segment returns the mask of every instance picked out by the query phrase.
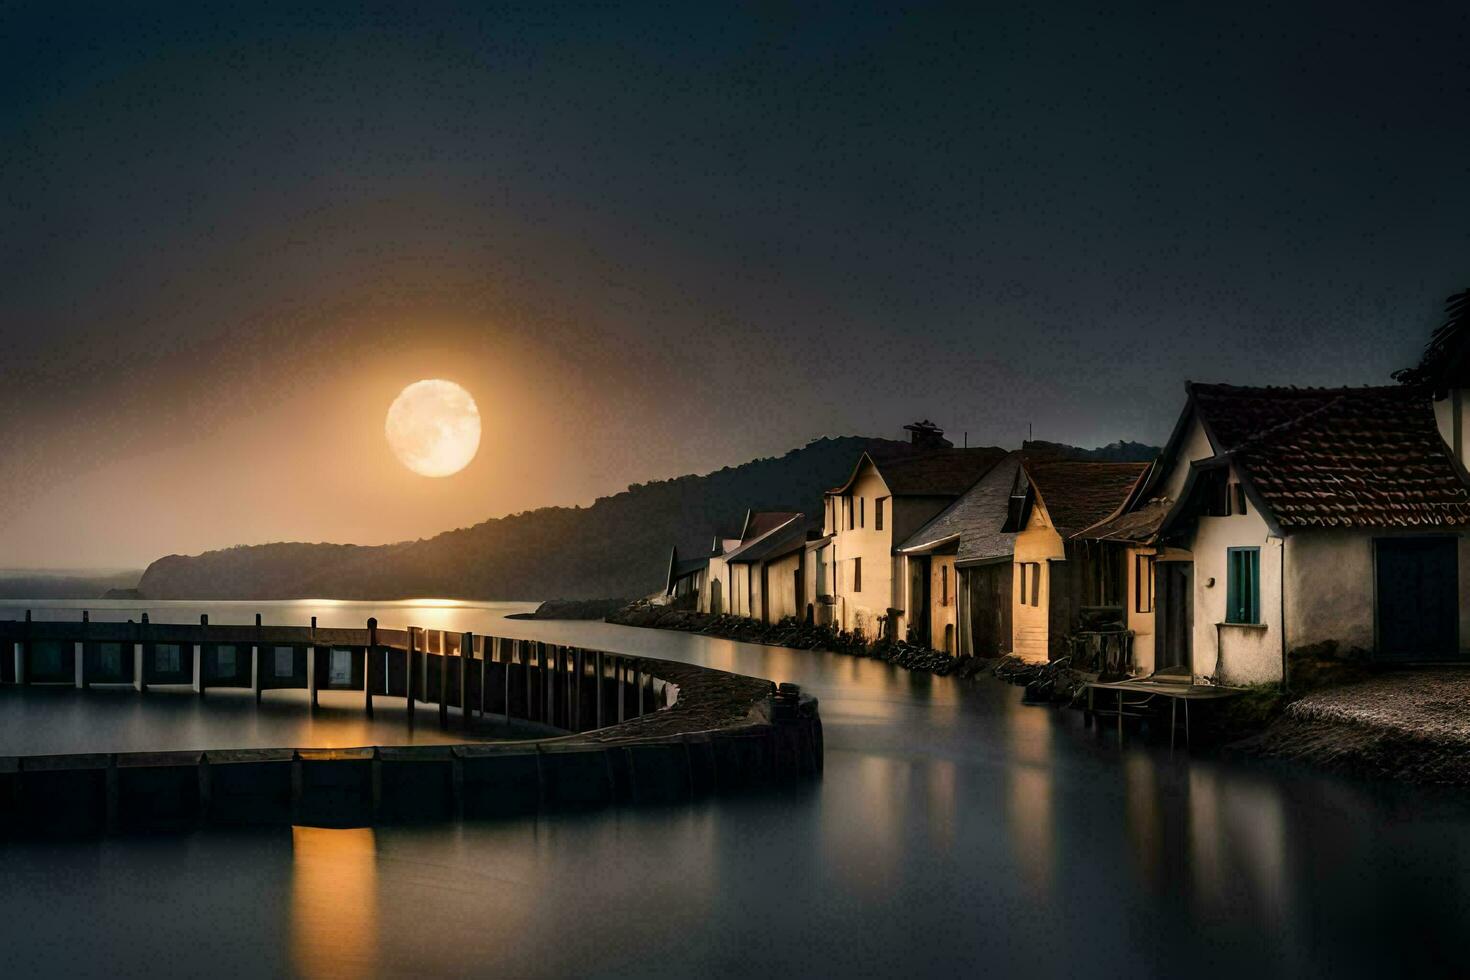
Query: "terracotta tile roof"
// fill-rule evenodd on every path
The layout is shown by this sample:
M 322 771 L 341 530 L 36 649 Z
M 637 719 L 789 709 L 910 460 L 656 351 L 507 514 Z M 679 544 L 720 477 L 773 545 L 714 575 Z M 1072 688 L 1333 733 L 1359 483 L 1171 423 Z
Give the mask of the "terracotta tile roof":
M 1026 475 L 1055 526 L 1064 537 L 1091 526 L 1114 512 L 1123 502 L 1139 478 L 1150 466 L 1146 463 L 1122 463 L 1043 459 L 1027 459 L 1024 464 Z
M 1470 524 L 1470 500 L 1464 476 L 1438 432 L 1431 402 L 1425 390 L 1402 386 L 1326 389 L 1245 388 L 1221 385 L 1193 385 L 1192 390 L 1204 420 L 1241 467 L 1281 527 L 1373 527 L 1458 526 Z

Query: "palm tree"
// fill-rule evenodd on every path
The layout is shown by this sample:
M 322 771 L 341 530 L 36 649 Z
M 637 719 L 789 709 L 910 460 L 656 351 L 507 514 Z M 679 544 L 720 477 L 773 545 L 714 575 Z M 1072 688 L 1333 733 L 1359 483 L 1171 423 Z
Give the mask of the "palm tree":
M 1470 288 L 1447 297 L 1445 304 L 1446 321 L 1434 330 L 1418 365 L 1395 372 L 1392 377 L 1403 384 L 1430 387 L 1435 398 L 1443 396 L 1450 387 L 1456 386 L 1466 379 L 1470 365 Z

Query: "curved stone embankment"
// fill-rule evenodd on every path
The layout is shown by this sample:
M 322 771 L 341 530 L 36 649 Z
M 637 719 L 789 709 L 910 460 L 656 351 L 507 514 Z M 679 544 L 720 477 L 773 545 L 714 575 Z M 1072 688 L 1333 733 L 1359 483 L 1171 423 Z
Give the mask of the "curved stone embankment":
M 203 825 L 285 825 L 360 826 L 389 822 L 481 818 L 615 804 L 676 803 L 711 794 L 753 790 L 815 776 L 822 770 L 822 731 L 816 701 L 787 685 L 687 664 L 518 640 L 430 631 L 349 630 L 284 627 L 173 626 L 142 624 L 0 623 L 0 681 L 10 684 L 130 684 L 142 693 L 152 686 L 192 684 L 199 697 L 216 687 L 251 687 L 258 698 L 273 689 L 356 690 L 370 713 L 374 696 L 406 698 L 410 709 L 434 708 L 440 725 L 481 731 L 508 717 L 555 725 L 567 735 L 528 741 L 334 749 L 290 748 L 0 757 L 0 832 L 79 835 L 189 829 Z
M 1470 785 L 1470 671 L 1434 670 L 1387 674 L 1369 680 L 1316 691 L 1289 705 L 1283 716 L 1259 735 L 1236 745 L 1240 751 L 1264 757 L 1301 761 L 1333 771 L 1408 782 Z

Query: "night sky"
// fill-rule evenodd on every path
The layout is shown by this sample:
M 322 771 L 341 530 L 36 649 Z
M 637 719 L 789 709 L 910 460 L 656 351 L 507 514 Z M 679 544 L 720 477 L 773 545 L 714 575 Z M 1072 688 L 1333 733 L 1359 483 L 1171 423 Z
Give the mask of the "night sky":
M 140 565 L 161 554 L 288 538 L 382 543 L 540 505 L 585 503 L 637 481 L 703 471 L 786 450 L 823 434 L 901 435 L 901 424 L 927 416 L 971 442 L 1015 446 L 1027 434 L 1091 446 L 1121 438 L 1161 442 L 1181 405 L 1184 379 L 1249 383 L 1377 383 L 1415 359 L 1447 294 L 1470 284 L 1470 5 L 1165 5 L 1155 9 L 1054 4 L 863 9 L 767 4 L 720 11 L 692 3 L 642 8 L 420 4 L 383 9 L 10 2 L 0 7 L 0 481 L 0 567 Z M 454 379 L 475 394 L 487 427 L 479 458 L 456 478 L 418 478 L 394 462 L 382 439 L 383 414 L 398 389 L 425 376 Z

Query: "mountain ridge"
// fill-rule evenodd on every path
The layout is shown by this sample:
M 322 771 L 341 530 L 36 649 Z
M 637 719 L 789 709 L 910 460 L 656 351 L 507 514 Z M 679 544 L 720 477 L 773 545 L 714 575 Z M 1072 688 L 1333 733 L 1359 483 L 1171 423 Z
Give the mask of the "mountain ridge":
M 846 480 L 862 451 L 884 456 L 915 452 L 908 442 L 857 436 L 823 437 L 777 457 L 766 457 L 707 473 L 636 484 L 584 507 L 545 507 L 491 519 L 422 539 L 379 545 L 285 542 L 233 546 L 192 556 L 168 555 L 151 563 L 138 581 L 138 593 L 148 599 L 243 599 L 322 598 L 376 600 L 433 597 L 487 600 L 579 599 L 643 595 L 659 587 L 664 577 L 671 543 L 685 556 L 706 553 L 715 531 L 735 525 L 747 509 L 819 512 L 823 491 Z M 1087 459 L 1095 451 L 1049 444 Z

